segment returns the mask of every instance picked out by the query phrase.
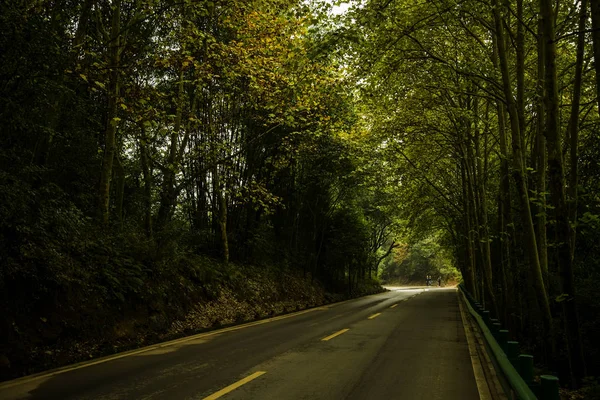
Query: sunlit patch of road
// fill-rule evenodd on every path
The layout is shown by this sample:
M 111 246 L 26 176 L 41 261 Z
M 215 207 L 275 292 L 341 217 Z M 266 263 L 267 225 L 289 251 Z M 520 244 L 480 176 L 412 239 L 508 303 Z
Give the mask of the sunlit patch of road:
M 390 291 L 424 291 L 422 290 L 427 289 L 430 287 L 424 286 L 382 286 L 386 289 Z

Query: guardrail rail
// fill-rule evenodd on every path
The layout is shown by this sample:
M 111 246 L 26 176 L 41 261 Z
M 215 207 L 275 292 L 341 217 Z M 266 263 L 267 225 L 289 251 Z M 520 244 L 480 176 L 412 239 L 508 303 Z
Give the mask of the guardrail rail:
M 519 347 L 519 342 L 509 340 L 509 331 L 502 328 L 500 321 L 490 317 L 490 311 L 486 310 L 461 284 L 459 290 L 471 315 L 476 321 L 484 336 L 487 347 L 491 352 L 496 366 L 499 367 L 509 387 L 508 394 L 509 398 L 523 400 L 560 400 L 559 389 L 559 381 L 557 377 L 552 375 L 541 375 L 539 383 L 534 381 L 533 364 L 533 356 L 528 354 L 520 354 Z

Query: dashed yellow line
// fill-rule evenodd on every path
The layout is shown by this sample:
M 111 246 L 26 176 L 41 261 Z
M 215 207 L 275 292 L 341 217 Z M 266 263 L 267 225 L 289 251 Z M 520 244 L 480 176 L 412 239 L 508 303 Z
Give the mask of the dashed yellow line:
M 397 302 L 396 304 L 394 304 L 388 308 L 394 308 L 399 305 L 398 304 Z
M 203 400 L 215 400 L 229 393 L 243 385 L 261 376 L 267 372 L 265 371 L 258 371 L 216 392 L 209 396 L 204 398 Z
M 381 316 L 381 313 L 377 313 L 375 314 L 374 314 L 368 317 L 368 319 L 373 319 L 379 316 L 380 314 Z
M 347 328 L 334 333 L 334 334 L 328 336 L 320 340 L 323 341 L 329 341 L 329 340 L 334 338 L 350 330 Z

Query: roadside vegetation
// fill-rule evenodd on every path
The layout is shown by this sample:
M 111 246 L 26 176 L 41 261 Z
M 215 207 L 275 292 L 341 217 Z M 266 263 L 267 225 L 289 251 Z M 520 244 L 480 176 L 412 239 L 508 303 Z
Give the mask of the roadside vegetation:
M 600 370 L 600 346 L 592 339 L 600 335 L 600 303 L 595 289 L 600 279 L 600 142 L 599 138 L 600 60 L 600 2 L 585 0 L 573 2 L 530 1 L 374 0 L 350 3 L 340 15 L 329 2 L 267 0 L 233 1 L 13 0 L 0 5 L 0 380 L 198 331 L 282 313 L 382 290 L 378 282 L 423 284 L 427 275 L 464 283 L 541 362 L 539 369 L 559 374 L 564 386 L 592 388 Z
M 426 285 L 428 275 L 431 280 L 430 284 L 437 286 L 439 277 L 441 286 L 454 286 L 460 281 L 461 277 L 460 271 L 456 267 L 451 253 L 441 243 L 439 235 L 443 235 L 443 232 L 437 232 L 423 239 L 413 242 L 409 239 L 403 244 L 393 249 L 392 253 L 382 261 L 379 271 L 379 277 L 382 284 L 393 286 L 411 285 L 422 286 Z
M 340 60 L 323 48 L 315 15 L 309 7 L 282 1 L 183 2 L 181 1 L 11 1 L 0 4 L 0 376 L 5 379 L 208 328 L 259 318 L 382 290 L 374 279 L 378 246 L 369 240 L 379 223 L 378 203 L 361 170 L 360 147 L 347 139 L 358 117 L 353 105 L 352 84 L 340 66 Z
M 413 244 L 440 232 L 436 242 L 451 253 L 452 264 L 460 270 L 466 287 L 485 305 L 540 362 L 539 370 L 559 374 L 562 384 L 576 389 L 585 383 L 593 387 L 600 372 L 597 354 L 600 349 L 594 339 L 600 333 L 598 296 L 594 294 L 599 275 L 599 174 L 600 6 L 597 1 L 556 2 L 519 0 L 480 2 L 431 1 L 419 2 L 374 0 L 356 4 L 345 17 L 346 23 L 335 35 L 347 39 L 343 51 L 355 62 L 360 91 L 361 123 L 368 128 L 373 160 L 377 160 L 379 172 L 402 206 Z M 420 245 L 407 250 L 411 256 L 397 265 L 410 273 L 411 258 L 417 257 Z

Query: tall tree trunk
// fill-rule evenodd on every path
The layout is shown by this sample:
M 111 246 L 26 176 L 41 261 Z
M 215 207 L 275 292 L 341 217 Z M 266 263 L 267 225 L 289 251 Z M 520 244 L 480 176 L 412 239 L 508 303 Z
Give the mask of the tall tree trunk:
M 463 157 L 465 167 L 466 189 L 466 196 L 465 200 L 469 203 L 468 209 L 469 211 L 468 215 L 470 228 L 470 242 L 472 246 L 474 280 L 475 292 L 473 293 L 487 308 L 487 301 L 492 299 L 485 289 L 485 271 L 484 252 L 481 235 L 480 210 L 478 191 L 476 186 L 477 172 L 473 150 L 474 144 L 471 122 L 469 118 L 464 117 L 459 120 L 462 127 L 461 134 L 462 148 L 461 152 Z M 472 98 L 468 97 L 465 101 L 463 106 L 465 110 L 473 111 L 471 108 L 473 103 Z
M 536 188 L 538 195 L 538 212 L 536 213 L 537 227 L 537 239 L 538 251 L 542 272 L 546 286 L 549 284 L 548 275 L 548 262 L 546 216 L 547 209 L 546 204 L 546 173 L 547 163 L 545 130 L 544 126 L 545 122 L 545 108 L 544 104 L 545 92 L 544 83 L 545 69 L 544 65 L 545 51 L 545 46 L 542 34 L 542 19 L 539 17 L 538 26 L 538 41 L 537 45 L 538 49 L 537 66 L 537 85 L 538 97 L 536 123 L 537 121 L 536 142 L 534 154 L 536 169 L 535 177 L 536 179 Z
M 500 151 L 500 165 L 499 212 L 500 239 L 501 257 L 500 264 L 502 269 L 501 275 L 504 293 L 504 321 L 508 324 L 512 323 L 509 318 L 510 312 L 513 306 L 512 284 L 513 280 L 508 279 L 512 265 L 511 260 L 512 256 L 511 251 L 511 240 L 514 236 L 511 205 L 510 178 L 510 172 L 506 125 L 506 112 L 504 104 L 500 101 L 496 101 L 496 107 L 498 122 L 498 127 Z M 497 37 L 493 36 L 493 46 L 492 61 L 495 68 L 498 68 L 498 52 Z
M 512 138 L 513 158 L 513 175 L 519 196 L 521 216 L 524 230 L 525 247 L 528 257 L 532 279 L 541 313 L 542 319 L 546 332 L 553 332 L 553 324 L 549 301 L 546 291 L 538 255 L 536 236 L 531 211 L 525 173 L 523 150 L 521 146 L 521 130 L 519 123 L 518 115 L 513 95 L 504 43 L 504 35 L 498 0 L 492 0 L 492 4 L 495 32 L 497 36 L 498 52 L 502 77 L 502 85 L 508 108 Z
M 227 227 L 227 199 L 225 194 L 219 191 L 218 197 L 220 202 L 219 213 L 219 221 L 221 240 L 222 251 L 223 261 L 226 265 L 229 261 L 229 247 Z
M 181 130 L 184 98 L 184 74 L 183 67 L 180 71 L 178 86 L 177 105 L 174 128 L 171 132 L 169 154 L 163 173 L 163 180 L 160 198 L 160 204 L 157 219 L 159 228 L 164 226 L 170 219 L 176 199 L 175 177 L 179 166 L 178 153 L 178 138 Z
M 586 23 L 588 15 L 587 14 L 588 0 L 581 0 L 581 9 L 579 21 L 575 73 L 575 77 L 573 89 L 573 98 L 567 136 L 570 142 L 570 170 L 568 190 L 569 202 L 569 217 L 571 225 L 571 258 L 574 259 L 576 236 L 577 208 L 578 198 L 578 148 L 579 126 L 579 117 L 582 83 L 584 56 Z
M 100 219 L 103 224 L 107 225 L 109 221 L 110 201 L 110 190 L 116 144 L 117 114 L 117 106 L 119 95 L 119 77 L 120 55 L 120 27 L 121 0 L 115 0 L 111 6 L 112 12 L 109 49 L 109 61 L 110 69 L 108 91 L 108 103 L 106 127 L 104 134 L 104 145 L 103 160 L 100 180 L 98 198 Z
M 150 168 L 149 156 L 147 146 L 147 140 L 144 128 L 142 126 L 141 137 L 139 143 L 141 164 L 144 184 L 144 228 L 148 237 L 152 238 L 152 174 Z
M 73 47 L 77 47 L 82 44 L 87 34 L 88 26 L 91 14 L 92 9 L 95 4 L 95 0 L 85 0 L 82 5 L 82 9 L 80 15 L 77 25 L 76 33 L 75 34 L 73 43 Z
M 501 272 L 502 283 L 504 286 L 504 320 L 508 325 L 510 322 L 509 317 L 513 302 L 512 293 L 512 285 L 508 278 L 511 271 L 511 238 L 513 237 L 510 186 L 510 180 L 509 165 L 505 123 L 504 116 L 504 108 L 502 104 L 498 102 L 497 105 L 499 132 L 501 158 L 500 175 L 500 197 L 499 201 L 500 215 L 499 226 L 500 224 Z
M 382 261 L 391 254 L 394 248 L 398 247 L 396 244 L 395 240 L 393 240 L 385 254 L 379 257 L 373 267 L 369 267 L 369 278 L 371 278 L 371 270 L 374 270 L 377 274 L 378 268 L 379 266 Z
M 524 21 L 523 14 L 523 0 L 517 0 L 517 15 L 516 54 L 516 71 L 517 93 L 516 105 L 519 121 L 519 125 L 521 132 L 520 136 L 521 140 L 521 148 L 525 151 L 526 134 L 525 127 L 525 100 L 524 96 L 525 88 L 525 68 L 524 29 L 523 25 Z
M 598 111 L 600 115 L 600 3 L 599 1 L 591 0 L 592 33 L 593 45 L 594 61 L 596 76 L 596 93 L 598 104 Z
M 119 157 L 115 155 L 115 164 L 116 168 L 114 172 L 117 179 L 116 185 L 115 202 L 115 213 L 119 224 L 122 228 L 123 220 L 123 205 L 124 195 L 125 175 L 125 171 L 121 161 Z
M 548 172 L 550 189 L 556 222 L 557 240 L 557 254 L 563 294 L 566 298 L 562 301 L 568 345 L 569 360 L 572 385 L 578 387 L 585 370 L 579 330 L 579 325 L 576 307 L 574 278 L 571 252 L 570 227 L 566 200 L 564 170 L 558 121 L 559 107 L 559 100 L 556 65 L 556 49 L 553 2 L 549 0 L 540 0 L 540 11 L 543 21 L 543 38 L 546 46 L 545 57 L 545 84 L 546 132 L 548 159 Z
M 478 120 L 479 116 L 478 99 L 474 97 L 473 102 L 473 113 L 475 117 L 473 132 L 473 142 L 475 149 L 475 159 L 473 160 L 474 168 L 474 177 L 476 184 L 478 202 L 479 228 L 479 240 L 482 256 L 482 270 L 484 277 L 485 292 L 489 301 L 488 309 L 492 310 L 496 318 L 500 317 L 495 295 L 493 288 L 493 279 L 490 240 L 485 189 L 485 180 L 483 164 L 485 155 L 481 154 L 479 134 L 480 135 Z
M 466 174 L 466 162 L 464 159 L 461 163 L 461 174 L 463 198 L 463 227 L 465 231 L 464 235 L 465 239 L 466 260 L 467 262 L 465 266 L 466 272 L 465 280 L 467 284 L 467 288 L 472 295 L 477 297 L 477 292 L 475 282 L 475 258 L 473 248 L 473 239 L 472 228 L 470 220 L 470 203 L 468 199 L 468 186 Z

